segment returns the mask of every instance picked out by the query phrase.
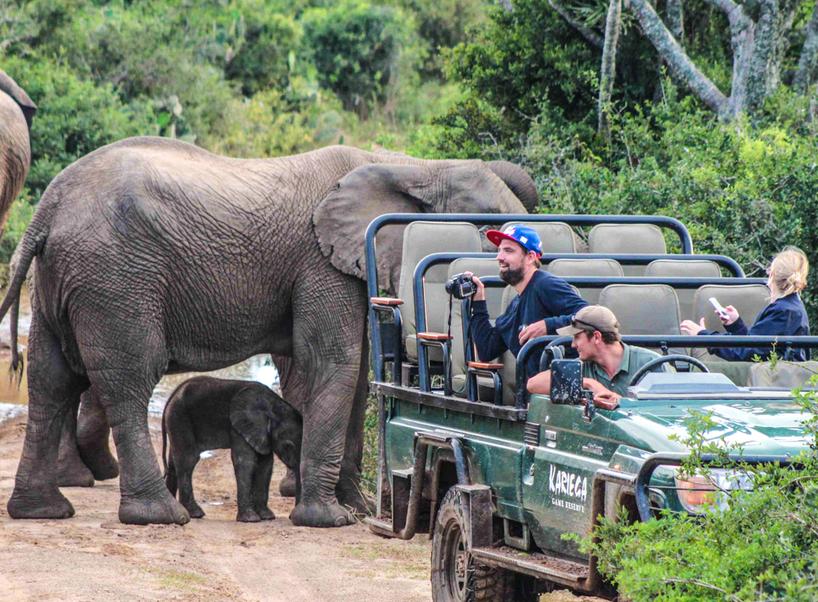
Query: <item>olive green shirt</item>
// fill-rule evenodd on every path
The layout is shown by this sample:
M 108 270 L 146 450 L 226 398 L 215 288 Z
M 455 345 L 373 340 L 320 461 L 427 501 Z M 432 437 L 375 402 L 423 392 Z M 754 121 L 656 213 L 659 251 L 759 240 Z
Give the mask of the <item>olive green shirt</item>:
M 611 391 L 622 396 L 626 396 L 626 391 L 632 377 L 640 368 L 653 359 L 660 357 L 660 355 L 647 349 L 622 343 L 624 350 L 622 361 L 618 370 L 611 380 L 604 368 L 594 361 L 583 362 L 583 377 L 595 380 Z M 665 365 L 658 367 L 656 371 L 664 371 Z

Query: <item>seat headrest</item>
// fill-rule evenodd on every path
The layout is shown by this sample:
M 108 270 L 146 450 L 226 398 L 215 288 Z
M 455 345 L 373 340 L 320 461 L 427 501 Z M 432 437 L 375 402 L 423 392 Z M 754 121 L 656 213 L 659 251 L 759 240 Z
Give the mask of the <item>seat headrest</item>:
M 506 222 L 500 229 L 504 231 L 508 226 L 517 226 L 522 225 L 533 229 L 537 232 L 543 244 L 543 253 L 576 253 L 575 237 L 570 226 L 563 222 Z
M 758 315 L 770 303 L 770 293 L 766 286 L 759 284 L 749 284 L 745 285 L 705 285 L 696 290 L 693 299 L 693 314 L 696 321 L 703 317 L 705 318 L 705 327 L 710 331 L 726 332 L 714 309 L 708 298 L 715 297 L 722 306 L 733 305 L 738 311 L 745 324 L 749 327 L 753 325 Z
M 663 234 L 660 228 L 652 224 L 600 224 L 591 229 L 588 236 L 589 253 L 626 254 L 666 254 L 666 246 Z
M 586 276 L 591 277 L 597 276 L 602 277 L 620 277 L 624 276 L 623 268 L 620 263 L 612 259 L 568 258 L 560 258 L 550 262 L 547 267 L 547 271 L 557 276 L 566 277 L 582 277 Z
M 679 305 L 675 292 L 670 286 L 654 284 L 646 285 L 634 285 L 614 284 L 603 288 L 599 298 L 599 304 L 605 306 L 615 314 L 620 324 L 620 333 L 624 335 L 681 335 Z
M 645 277 L 677 277 L 716 278 L 721 277 L 721 271 L 718 264 L 709 260 L 689 260 L 657 259 L 648 264 L 645 270 Z

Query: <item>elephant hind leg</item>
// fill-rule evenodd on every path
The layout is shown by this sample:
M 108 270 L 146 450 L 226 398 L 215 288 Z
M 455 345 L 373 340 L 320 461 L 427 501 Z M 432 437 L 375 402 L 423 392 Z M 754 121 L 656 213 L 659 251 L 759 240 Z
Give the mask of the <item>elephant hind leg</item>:
M 147 321 L 144 312 L 137 306 L 129 306 L 130 315 L 120 315 L 121 304 L 112 308 L 118 312 L 114 314 L 77 315 L 77 323 L 84 324 L 108 323 L 119 325 L 116 329 L 104 332 L 89 328 L 76 328 L 77 337 L 91 384 L 91 395 L 101 403 L 112 431 L 120 464 L 120 498 L 119 521 L 128 524 L 186 524 L 190 519 L 189 514 L 169 492 L 162 477 L 148 427 L 148 403 L 154 387 L 164 373 L 167 365 L 167 353 L 161 329 Z
M 65 421 L 58 454 L 58 486 L 63 487 L 93 487 L 95 480 L 94 475 L 81 458 L 77 444 L 77 413 L 79 402 L 70 408 Z
M 76 409 L 81 394 L 88 384 L 86 379 L 72 372 L 62 350 L 60 342 L 40 313 L 34 310 L 29 340 L 29 414 L 24 445 L 15 481 L 14 491 L 7 505 L 9 514 L 13 518 L 67 518 L 73 516 L 74 509 L 69 501 L 59 492 L 57 470 L 60 439 L 68 414 Z
M 105 411 L 100 402 L 89 389 L 82 397 L 82 401 L 77 422 L 77 443 L 81 460 L 90 470 L 96 480 L 103 481 L 119 477 L 119 465 L 110 448 L 109 443 L 110 429 L 105 415 Z

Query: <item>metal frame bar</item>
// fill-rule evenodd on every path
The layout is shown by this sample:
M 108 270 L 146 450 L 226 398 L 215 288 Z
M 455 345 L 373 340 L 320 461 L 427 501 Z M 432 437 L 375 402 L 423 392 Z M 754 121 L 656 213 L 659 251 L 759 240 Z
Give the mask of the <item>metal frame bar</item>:
M 650 507 L 649 494 L 651 476 L 658 467 L 663 465 L 670 466 L 680 466 L 690 453 L 658 452 L 648 457 L 637 474 L 634 487 L 637 507 L 641 521 L 646 522 L 653 518 Z M 789 466 L 793 463 L 790 458 L 781 456 L 760 456 L 750 455 L 744 456 L 728 455 L 729 461 L 751 465 L 767 464 L 777 462 L 782 466 Z M 711 454 L 702 454 L 700 458 L 704 464 L 711 465 L 721 462 L 722 458 Z
M 652 224 L 675 231 L 682 245 L 682 254 L 687 255 L 693 254 L 692 239 L 688 230 L 679 220 L 665 216 L 633 216 L 573 215 L 454 214 L 384 214 L 374 219 L 367 228 L 365 235 L 366 269 L 368 298 L 378 297 L 378 278 L 375 239 L 377 233 L 383 226 L 406 224 L 416 221 L 447 222 L 468 222 L 478 225 L 488 225 L 511 221 L 546 222 L 563 222 L 573 226 L 590 226 L 609 223 L 616 224 Z M 375 375 L 383 374 L 381 341 L 377 329 L 375 311 L 370 307 L 369 315 L 371 327 L 373 331 L 372 344 Z
M 752 284 L 765 284 L 767 280 L 760 278 L 745 278 L 741 277 L 729 278 L 687 278 L 683 277 L 673 278 L 649 278 L 633 276 L 634 277 L 563 277 L 569 284 L 593 288 L 602 288 L 610 284 L 662 284 L 681 289 L 691 289 L 710 284 L 734 286 Z M 458 258 L 490 258 L 496 255 L 489 253 L 465 253 L 447 252 L 430 254 L 421 260 L 416 267 L 413 276 L 413 292 L 415 307 L 415 323 L 417 332 L 426 332 L 426 317 L 424 287 L 425 274 L 432 266 L 453 261 Z M 418 368 L 421 387 L 425 386 L 429 379 L 428 351 L 418 346 Z M 502 287 L 507 286 L 497 275 L 480 278 L 489 287 Z M 641 257 L 649 259 L 656 257 L 675 257 L 671 255 L 647 255 Z M 689 255 L 684 257 L 700 258 L 721 256 Z M 469 399 L 475 400 L 469 392 Z M 735 267 L 740 271 L 740 267 L 736 263 Z M 557 254 L 556 257 L 565 257 Z
M 622 342 L 643 347 L 665 349 L 674 347 L 715 348 L 746 348 L 775 345 L 777 349 L 800 348 L 810 349 L 818 347 L 818 336 L 738 336 L 726 335 L 696 336 L 674 335 L 622 335 Z M 516 408 L 527 409 L 528 395 L 525 385 L 527 381 L 526 364 L 531 353 L 543 346 L 554 346 L 570 344 L 572 337 L 553 335 L 530 339 L 518 352 L 516 372 Z

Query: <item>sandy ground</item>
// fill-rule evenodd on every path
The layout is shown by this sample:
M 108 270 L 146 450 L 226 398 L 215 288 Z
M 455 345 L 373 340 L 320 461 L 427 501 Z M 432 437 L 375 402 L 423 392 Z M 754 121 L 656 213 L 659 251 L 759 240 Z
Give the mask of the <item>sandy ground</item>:
M 208 516 L 184 526 L 129 526 L 118 522 L 119 479 L 98 483 L 92 488 L 67 488 L 62 490 L 75 507 L 75 517 L 65 520 L 10 520 L 5 506 L 11 494 L 25 433 L 27 393 L 24 379 L 21 388 L 10 386 L 5 376 L 10 359 L 9 349 L 0 345 L 0 602 L 58 601 L 63 602 L 125 601 L 130 602 L 177 600 L 195 602 L 300 602 L 304 601 L 363 602 L 431 600 L 430 573 L 430 541 L 423 534 L 408 542 L 379 538 L 361 524 L 338 529 L 295 528 L 288 519 L 294 500 L 277 496 L 278 484 L 286 468 L 276 460 L 269 507 L 277 514 L 276 520 L 252 524 L 236 523 L 236 488 L 229 450 L 218 450 L 200 461 L 194 473 L 194 493 Z M 149 422 L 157 458 L 161 452 L 160 415 L 168 394 L 189 375 L 166 376 L 153 393 Z M 274 387 L 268 366 L 257 360 L 220 372 L 216 376 L 259 380 Z M 30 320 L 28 294 L 21 295 L 20 345 L 25 348 Z M 542 602 L 576 602 L 599 599 L 578 598 L 565 591 L 542 596 Z M 0 341 L 9 341 L 8 316 L 0 324 Z
M 430 543 L 423 535 L 409 542 L 378 538 L 361 524 L 339 529 L 295 528 L 287 518 L 293 506 L 292 499 L 277 497 L 277 483 L 284 474 L 283 464 L 277 463 L 269 504 L 277 520 L 254 524 L 236 523 L 235 482 L 228 450 L 214 451 L 213 457 L 201 460 L 194 474 L 194 490 L 207 516 L 183 526 L 128 526 L 118 522 L 119 479 L 98 483 L 92 488 L 67 488 L 62 491 L 74 504 L 76 515 L 68 520 L 11 520 L 6 510 L 24 440 L 25 414 L 0 424 L 0 597 L 4 602 L 41 601 L 157 601 L 161 600 L 298 602 L 320 600 L 345 602 L 430 600 L 429 567 Z M 159 420 L 150 418 L 155 450 L 161 452 Z

